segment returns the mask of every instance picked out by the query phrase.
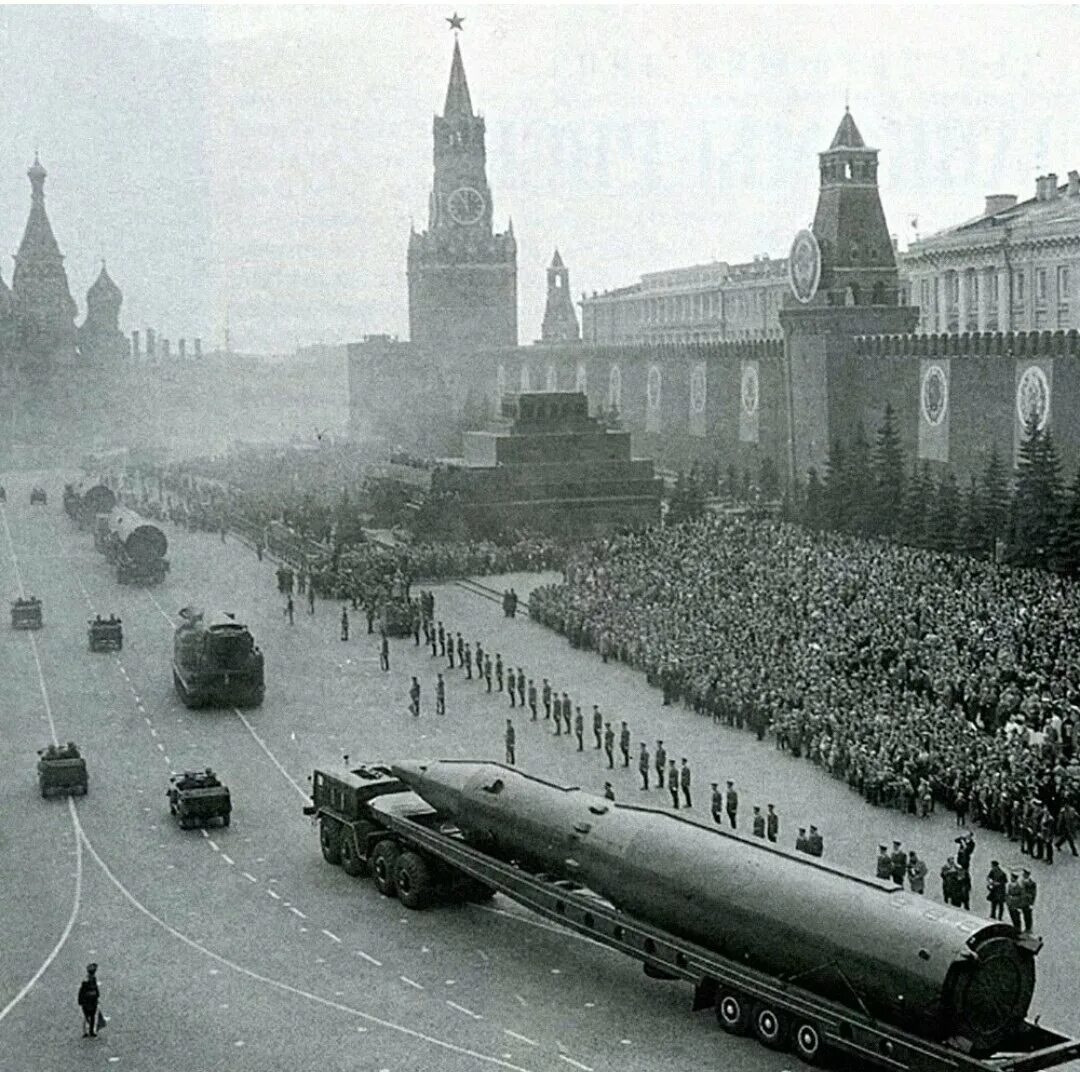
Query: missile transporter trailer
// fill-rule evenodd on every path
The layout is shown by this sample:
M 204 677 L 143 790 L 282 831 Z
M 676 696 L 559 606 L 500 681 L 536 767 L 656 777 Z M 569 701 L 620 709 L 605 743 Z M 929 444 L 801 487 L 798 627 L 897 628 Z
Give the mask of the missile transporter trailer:
M 197 772 L 187 771 L 170 779 L 170 787 L 166 790 L 171 814 L 178 822 L 181 829 L 210 826 L 218 819 L 224 827 L 230 826 L 231 810 L 231 799 L 229 790 L 220 781 L 210 768 Z
M 318 819 L 323 857 L 352 875 L 370 873 L 378 890 L 412 909 L 456 898 L 475 899 L 498 892 L 540 915 L 642 962 L 646 976 L 691 982 L 694 1011 L 711 1008 L 726 1033 L 751 1035 L 770 1049 L 789 1049 L 809 1065 L 836 1058 L 858 1067 L 917 1072 L 1036 1072 L 1080 1057 L 1080 1042 L 1025 1020 L 1034 985 L 1034 957 L 1042 941 L 1019 936 L 1009 925 L 986 921 L 807 857 L 798 857 L 770 844 L 648 807 L 621 805 L 496 764 L 461 761 L 408 762 L 313 772 L 312 801 L 303 812 Z
M 202 613 L 186 608 L 179 612 L 182 620 L 174 635 L 173 681 L 176 691 L 184 705 L 190 708 L 207 706 L 242 707 L 258 706 L 264 699 L 264 661 L 262 651 L 255 645 L 251 632 L 232 615 L 226 614 L 205 624 Z

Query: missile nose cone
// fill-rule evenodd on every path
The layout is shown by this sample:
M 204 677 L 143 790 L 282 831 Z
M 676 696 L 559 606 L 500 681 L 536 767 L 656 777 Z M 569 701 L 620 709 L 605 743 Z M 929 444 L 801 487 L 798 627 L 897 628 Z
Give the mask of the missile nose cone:
M 428 762 L 409 760 L 390 763 L 390 768 L 394 775 L 410 786 L 416 786 L 426 773 L 428 769 Z

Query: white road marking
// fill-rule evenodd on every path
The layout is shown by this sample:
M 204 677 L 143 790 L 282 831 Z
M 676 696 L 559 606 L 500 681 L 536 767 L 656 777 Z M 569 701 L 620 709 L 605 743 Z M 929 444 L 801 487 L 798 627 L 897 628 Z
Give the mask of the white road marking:
M 245 871 L 241 873 L 243 873 L 244 877 L 254 884 L 257 884 L 258 880 L 250 872 Z
M 281 899 L 280 895 L 273 890 L 267 890 L 268 895 L 277 900 Z
M 337 936 L 328 930 L 323 928 L 321 932 L 335 942 L 340 944 L 342 940 Z
M 475 1020 L 482 1020 L 483 1016 L 472 1011 L 452 1001 L 448 1000 L 446 1002 L 447 1006 L 452 1008 L 470 1017 Z
M 209 844 L 212 849 L 217 852 L 221 852 L 220 848 L 214 840 L 210 839 Z
M 515 998 L 522 1007 L 527 1007 L 527 1003 L 525 999 L 520 995 L 515 993 L 514 996 Z
M 204 839 L 209 839 L 210 837 L 209 832 L 204 828 L 200 828 L 200 832 Z
M 402 982 L 416 989 L 421 990 L 425 989 L 422 985 L 403 975 L 399 976 L 399 977 Z
M 540 1043 L 509 1029 L 504 1029 L 504 1033 L 509 1036 L 536 1048 Z
M 558 1054 L 560 1059 L 578 1069 L 582 1070 L 582 1072 L 593 1072 L 593 1069 L 588 1066 L 583 1064 L 564 1054 Z
M 355 950 L 356 955 L 376 966 L 382 967 L 382 962 L 360 950 Z
M 306 915 L 300 910 L 295 907 L 290 905 L 289 908 L 291 912 L 300 918 L 307 919 Z
M 156 730 L 152 725 L 150 728 L 150 733 L 155 739 L 158 735 L 158 734 Z
M 226 863 L 230 865 L 234 865 L 234 860 L 228 855 L 222 852 L 221 857 Z

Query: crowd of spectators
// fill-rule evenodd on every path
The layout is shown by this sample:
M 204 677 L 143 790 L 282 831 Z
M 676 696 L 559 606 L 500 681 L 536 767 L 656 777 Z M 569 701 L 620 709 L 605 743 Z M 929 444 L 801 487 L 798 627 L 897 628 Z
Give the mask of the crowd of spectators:
M 1005 568 L 977 560 L 764 521 L 711 515 L 687 524 L 601 540 L 578 548 L 566 562 L 564 582 L 532 590 L 529 614 L 579 645 L 639 668 L 664 689 L 665 703 L 681 700 L 708 716 L 773 737 L 776 747 L 810 759 L 876 803 L 925 814 L 939 801 L 959 815 L 1024 841 L 1045 835 L 1046 824 L 1075 823 L 1075 811 L 1062 805 L 1080 803 L 1080 765 L 1075 756 L 1075 724 L 1080 714 L 1080 587 L 1046 572 Z

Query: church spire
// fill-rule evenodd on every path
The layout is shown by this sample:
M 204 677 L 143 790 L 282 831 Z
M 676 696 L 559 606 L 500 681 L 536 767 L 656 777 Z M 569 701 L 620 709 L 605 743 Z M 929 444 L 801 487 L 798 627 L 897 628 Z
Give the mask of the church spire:
M 18 257 L 32 259 L 45 258 L 49 259 L 62 258 L 45 209 L 44 198 L 44 185 L 47 173 L 40 161 L 39 156 L 35 153 L 34 161 L 27 173 L 32 188 L 31 199 L 31 209 L 19 250 Z
M 455 37 L 454 51 L 450 75 L 444 107 L 444 118 L 471 118 L 473 115 L 470 94 L 464 69 L 459 43 Z

